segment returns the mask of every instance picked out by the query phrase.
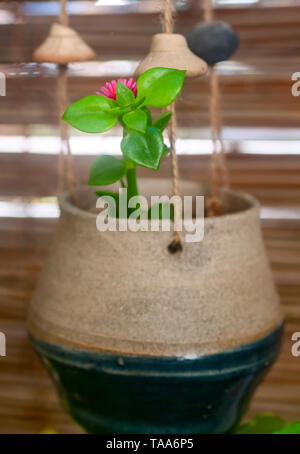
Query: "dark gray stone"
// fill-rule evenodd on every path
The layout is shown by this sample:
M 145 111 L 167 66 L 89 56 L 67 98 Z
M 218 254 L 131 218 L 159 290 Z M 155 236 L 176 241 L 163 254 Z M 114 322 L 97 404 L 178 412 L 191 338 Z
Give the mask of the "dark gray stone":
M 228 59 L 237 49 L 239 45 L 239 37 L 230 25 L 224 22 L 220 22 L 204 23 L 200 23 L 193 27 L 187 35 L 187 40 L 190 50 L 205 61 L 210 65 L 213 65 L 221 61 Z

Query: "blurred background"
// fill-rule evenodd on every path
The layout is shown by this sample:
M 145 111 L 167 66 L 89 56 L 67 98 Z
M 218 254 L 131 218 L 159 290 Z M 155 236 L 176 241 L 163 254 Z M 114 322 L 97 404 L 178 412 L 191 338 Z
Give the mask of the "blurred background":
M 27 307 L 56 228 L 59 212 L 56 203 L 58 154 L 60 150 L 56 88 L 57 68 L 55 64 L 37 64 L 32 62 L 32 53 L 45 38 L 59 11 L 59 1 L 9 1 L 0 3 L 0 70 L 6 81 L 6 94 L 1 91 L 0 106 L 0 330 L 6 337 L 6 357 L 0 357 L 0 433 L 38 433 L 49 426 L 60 433 L 78 433 L 82 432 L 61 408 L 49 378 L 31 349 L 27 339 L 25 322 Z M 300 0 L 214 0 L 215 20 L 224 20 L 233 26 L 240 36 L 240 47 L 231 60 L 217 65 L 222 94 L 223 134 L 233 189 L 252 193 L 260 201 L 263 232 L 276 283 L 287 318 L 285 341 L 280 359 L 256 394 L 246 418 L 262 412 L 273 412 L 290 421 L 300 420 L 300 359 L 291 355 L 291 335 L 300 329 L 300 98 L 292 95 L 293 74 L 300 71 Z M 96 61 L 68 65 L 68 93 L 70 102 L 95 92 L 107 81 L 115 78 L 132 76 L 139 60 L 148 52 L 151 36 L 161 30 L 160 18 L 161 0 L 111 0 L 87 1 L 69 1 L 70 24 L 97 53 Z M 181 178 L 208 181 L 211 148 L 209 128 L 209 79 L 205 77 L 187 82 L 178 103 L 178 151 Z M 103 135 L 84 135 L 72 129 L 71 145 L 77 180 L 86 185 L 90 164 L 99 153 L 119 154 L 120 130 L 115 129 Z M 197 23 L 203 20 L 201 0 L 177 0 L 176 32 L 185 34 Z M 170 160 L 165 158 L 157 177 L 169 177 L 171 172 Z M 153 176 L 153 172 L 141 168 L 140 175 Z

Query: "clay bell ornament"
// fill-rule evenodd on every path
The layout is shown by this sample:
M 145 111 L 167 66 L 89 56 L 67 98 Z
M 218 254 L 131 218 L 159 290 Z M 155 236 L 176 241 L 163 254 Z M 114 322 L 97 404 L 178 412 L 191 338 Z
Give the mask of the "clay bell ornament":
M 194 55 L 188 47 L 186 39 L 183 35 L 172 33 L 161 33 L 153 35 L 149 54 L 142 60 L 135 71 L 135 75 L 137 76 L 149 69 L 155 67 L 167 67 L 187 71 L 187 77 L 195 77 L 203 75 L 207 72 L 207 66 L 206 62 Z
M 224 22 L 219 21 L 217 22 L 205 22 L 197 24 L 187 35 L 187 42 L 189 47 L 194 54 L 206 61 L 208 65 L 213 65 L 217 63 L 228 59 L 237 49 L 239 45 L 239 36 L 230 25 Z
M 34 61 L 39 62 L 47 62 L 59 64 L 65 64 L 74 62 L 87 61 L 92 59 L 95 57 L 95 53 L 85 42 L 75 30 L 67 26 L 56 23 L 54 23 L 51 27 L 49 35 L 46 39 L 38 48 L 34 53 L 33 56 Z

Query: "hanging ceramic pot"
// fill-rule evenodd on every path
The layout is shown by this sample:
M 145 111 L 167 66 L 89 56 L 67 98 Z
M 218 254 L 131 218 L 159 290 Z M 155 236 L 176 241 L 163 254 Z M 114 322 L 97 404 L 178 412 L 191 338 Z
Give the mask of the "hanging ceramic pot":
M 244 413 L 251 396 L 278 354 L 282 327 L 282 315 L 265 252 L 260 226 L 258 203 L 253 197 L 227 190 L 221 193 L 224 215 L 205 219 L 204 241 L 196 243 L 184 243 L 181 254 L 171 255 L 167 249 L 171 232 L 128 232 L 112 231 L 100 232 L 96 229 L 95 196 L 89 189 L 79 192 L 80 207 L 73 205 L 68 194 L 60 197 L 61 215 L 57 235 L 32 300 L 29 313 L 29 331 L 32 342 L 46 364 L 59 390 L 64 407 L 88 433 L 225 433 L 232 430 Z M 161 195 L 169 192 L 169 182 L 162 180 L 141 180 L 141 194 Z M 204 187 L 194 182 L 181 182 L 181 195 L 195 195 L 207 193 Z
M 95 57 L 95 53 L 85 41 L 80 36 L 75 30 L 67 26 L 55 23 L 51 27 L 50 32 L 46 39 L 35 51 L 33 55 L 33 60 L 37 62 L 48 62 L 60 64 L 65 64 L 74 62 L 87 61 L 92 59 Z
M 167 67 L 187 71 L 186 76 L 189 77 L 196 77 L 205 74 L 207 70 L 207 64 L 200 58 L 193 54 L 193 53 L 188 47 L 186 39 L 183 35 L 172 33 L 161 33 L 153 35 L 149 54 L 141 61 L 136 70 L 135 75 L 139 75 L 150 68 L 157 67 Z

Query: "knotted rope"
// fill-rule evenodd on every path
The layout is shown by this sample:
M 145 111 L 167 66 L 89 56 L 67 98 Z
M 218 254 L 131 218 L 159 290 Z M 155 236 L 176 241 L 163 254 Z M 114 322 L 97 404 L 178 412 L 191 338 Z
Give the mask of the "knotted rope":
M 211 196 L 206 201 L 206 210 L 208 216 L 213 216 L 221 213 L 221 203 L 219 197 L 219 187 L 221 183 L 226 187 L 230 186 L 229 175 L 225 155 L 224 143 L 222 137 L 222 123 L 220 97 L 219 79 L 214 67 L 211 67 L 210 72 L 210 114 L 211 136 L 213 148 L 210 164 Z M 203 0 L 203 7 L 204 21 L 208 23 L 212 22 L 214 19 L 213 8 L 212 10 L 211 0 Z
M 179 172 L 178 161 L 176 151 L 176 131 L 177 127 L 175 103 L 170 106 L 166 110 L 172 113 L 168 128 L 168 132 L 172 163 L 172 191 L 174 198 L 174 230 L 173 239 L 168 248 L 171 253 L 174 253 L 182 250 L 181 235 L 179 230 L 181 214 L 181 207 L 179 197 Z M 172 9 L 171 0 L 164 0 L 164 5 L 162 17 L 163 33 L 173 33 L 174 27 L 174 14 Z
M 61 118 L 67 107 L 67 65 L 58 64 L 57 91 L 57 96 L 59 107 L 59 114 L 60 134 L 61 144 L 58 162 L 58 186 L 57 190 L 60 195 L 65 189 L 65 180 L 67 180 L 68 186 L 71 196 L 73 202 L 77 204 L 78 200 L 77 186 L 76 181 L 71 150 L 70 146 L 69 129 L 67 123 L 61 120 Z M 67 0 L 61 0 L 61 9 L 59 19 L 60 24 L 66 26 L 68 25 L 67 5 Z
M 69 22 L 68 18 L 67 7 L 67 0 L 61 0 L 60 2 L 61 6 L 60 11 L 59 21 L 61 25 L 68 26 L 68 22 Z

